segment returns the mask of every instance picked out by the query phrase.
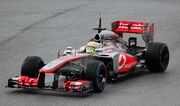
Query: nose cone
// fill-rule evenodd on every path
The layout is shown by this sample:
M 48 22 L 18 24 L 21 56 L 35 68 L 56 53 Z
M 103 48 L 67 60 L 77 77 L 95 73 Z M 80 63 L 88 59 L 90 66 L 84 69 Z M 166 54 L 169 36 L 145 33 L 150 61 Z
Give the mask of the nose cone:
M 60 68 L 66 64 L 70 62 L 72 62 L 76 60 L 84 58 L 90 55 L 88 54 L 76 54 L 78 55 L 71 54 L 73 55 L 69 55 L 61 57 L 49 63 L 39 70 L 40 73 L 53 73 Z

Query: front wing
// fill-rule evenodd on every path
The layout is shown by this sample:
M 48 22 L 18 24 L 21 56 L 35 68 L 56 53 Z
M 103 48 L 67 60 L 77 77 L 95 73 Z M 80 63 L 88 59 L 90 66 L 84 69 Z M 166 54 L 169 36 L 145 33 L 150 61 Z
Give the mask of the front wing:
M 47 90 L 57 91 L 64 92 L 73 92 L 84 93 L 82 94 L 87 93 L 93 91 L 94 85 L 93 87 L 93 82 L 88 80 L 73 80 L 75 81 L 71 80 L 65 81 L 64 83 L 60 84 L 58 84 L 58 87 L 53 87 L 53 83 L 52 86 L 39 86 L 39 79 L 37 78 L 30 78 L 27 76 L 15 76 L 17 77 L 10 78 L 8 81 L 8 85 L 5 87 L 12 88 L 28 88 L 32 89 Z

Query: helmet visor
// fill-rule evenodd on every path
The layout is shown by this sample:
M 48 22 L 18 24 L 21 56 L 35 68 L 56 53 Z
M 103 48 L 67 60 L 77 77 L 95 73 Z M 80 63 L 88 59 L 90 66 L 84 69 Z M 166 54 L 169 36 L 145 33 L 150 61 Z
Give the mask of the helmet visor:
M 95 53 L 95 48 L 93 47 L 87 46 L 86 49 L 86 53 L 93 54 Z

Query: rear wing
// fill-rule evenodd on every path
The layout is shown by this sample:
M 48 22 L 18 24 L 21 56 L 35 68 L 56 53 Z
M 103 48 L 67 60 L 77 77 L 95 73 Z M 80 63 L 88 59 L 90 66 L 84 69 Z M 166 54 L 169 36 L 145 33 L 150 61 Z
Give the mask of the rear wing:
M 116 33 L 120 36 L 123 37 L 123 33 L 128 33 L 141 34 L 143 39 L 147 45 L 150 41 L 151 43 L 154 39 L 154 24 L 152 23 L 141 22 L 125 21 L 116 21 L 111 24 L 112 31 Z

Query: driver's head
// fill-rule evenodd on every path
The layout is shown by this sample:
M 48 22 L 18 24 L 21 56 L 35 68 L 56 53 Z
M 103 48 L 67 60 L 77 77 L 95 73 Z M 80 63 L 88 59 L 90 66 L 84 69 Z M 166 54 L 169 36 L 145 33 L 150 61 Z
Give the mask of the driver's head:
M 86 53 L 91 54 L 95 54 L 96 53 L 95 49 L 100 48 L 100 44 L 94 41 L 91 41 L 87 44 L 86 49 Z

